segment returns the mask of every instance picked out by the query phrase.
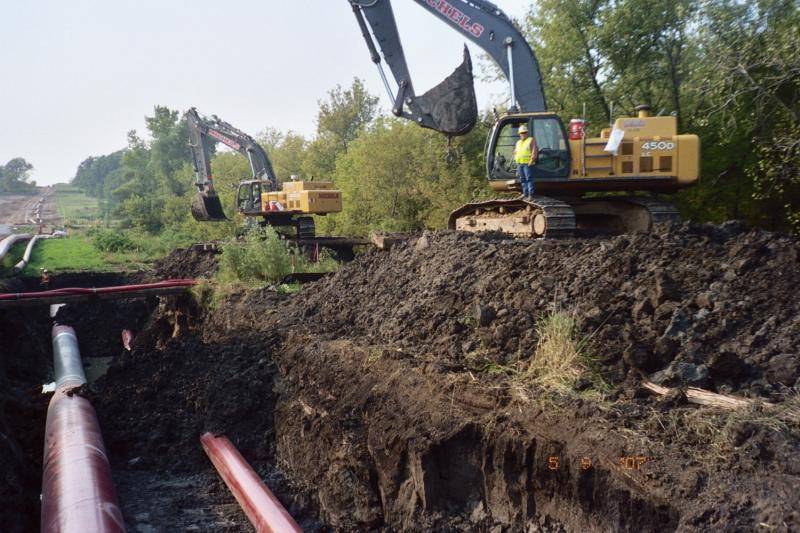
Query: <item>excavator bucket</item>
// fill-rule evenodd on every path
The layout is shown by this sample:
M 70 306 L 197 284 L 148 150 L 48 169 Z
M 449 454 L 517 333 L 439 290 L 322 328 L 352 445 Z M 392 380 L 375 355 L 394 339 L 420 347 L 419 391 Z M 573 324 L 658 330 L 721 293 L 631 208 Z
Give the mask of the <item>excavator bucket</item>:
M 454 72 L 441 83 L 424 94 L 416 98 L 416 102 L 422 112 L 428 114 L 432 119 L 434 124 L 432 129 L 451 136 L 465 135 L 471 131 L 477 123 L 478 113 L 470 53 L 465 45 L 463 62 Z
M 207 192 L 199 191 L 192 202 L 191 211 L 194 219 L 198 221 L 223 221 L 227 220 L 223 210 L 221 202 L 218 196 L 213 192 Z

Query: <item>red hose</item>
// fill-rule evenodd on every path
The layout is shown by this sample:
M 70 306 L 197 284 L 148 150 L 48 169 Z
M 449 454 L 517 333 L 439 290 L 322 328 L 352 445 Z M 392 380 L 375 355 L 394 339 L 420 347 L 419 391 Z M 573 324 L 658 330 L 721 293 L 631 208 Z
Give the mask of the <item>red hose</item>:
M 6 293 L 0 294 L 0 301 L 5 300 L 20 300 L 44 298 L 59 296 L 94 295 L 131 292 L 149 289 L 188 287 L 196 286 L 196 281 L 192 279 L 175 279 L 149 284 L 140 284 L 120 286 L 96 288 L 65 288 L 46 291 L 21 293 Z
M 266 486 L 257 474 L 228 439 L 223 436 L 215 436 L 210 433 L 205 433 L 200 439 L 204 449 L 222 478 L 237 500 L 250 521 L 259 533 L 277 533 L 294 532 L 303 533 L 300 528 L 290 515 Z

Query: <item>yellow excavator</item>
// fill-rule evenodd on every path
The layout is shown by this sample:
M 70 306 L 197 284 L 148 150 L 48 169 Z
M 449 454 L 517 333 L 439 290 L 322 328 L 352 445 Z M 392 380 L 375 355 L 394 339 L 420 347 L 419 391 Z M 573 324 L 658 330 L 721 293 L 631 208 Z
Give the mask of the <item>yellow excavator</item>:
M 295 228 L 293 238 L 297 240 L 315 239 L 315 225 L 312 215 L 323 215 L 340 212 L 342 208 L 342 194 L 330 181 L 285 181 L 280 185 L 267 153 L 252 137 L 215 116 L 208 118 L 202 118 L 194 107 L 185 113 L 198 191 L 192 203 L 191 211 L 194 218 L 200 221 L 226 221 L 223 207 L 214 187 L 210 163 L 209 146 L 219 142 L 243 154 L 249 162 L 252 173 L 251 179 L 243 180 L 238 183 L 236 198 L 236 210 L 245 216 L 259 218 L 262 223 L 277 227 Z
M 679 214 L 672 204 L 656 198 L 654 193 L 671 193 L 699 182 L 700 144 L 697 135 L 679 134 L 674 116 L 651 116 L 648 105 L 637 107 L 638 116 L 617 118 L 612 127 L 604 129 L 598 137 L 587 137 L 585 120 L 573 118 L 567 131 L 559 116 L 547 110 L 542 79 L 535 54 L 513 22 L 496 5 L 484 0 L 412 0 L 471 40 L 491 56 L 509 81 L 511 106 L 507 114 L 498 117 L 487 140 L 486 169 L 491 190 L 499 192 L 521 191 L 512 153 L 523 124 L 531 132 L 539 151 L 533 171 L 537 195 L 531 199 L 503 198 L 471 203 L 455 210 L 449 217 L 449 228 L 464 231 L 498 231 L 521 238 L 572 236 L 578 229 L 609 231 L 649 230 L 653 224 L 679 220 Z M 478 121 L 471 60 L 465 46 L 463 63 L 443 82 L 421 96 L 415 93 L 402 47 L 390 0 L 348 0 L 392 103 L 394 114 L 451 136 L 467 134 Z M 391 87 L 375 44 L 376 40 L 398 87 L 396 91 Z M 627 194 L 600 196 L 591 193 L 605 192 Z

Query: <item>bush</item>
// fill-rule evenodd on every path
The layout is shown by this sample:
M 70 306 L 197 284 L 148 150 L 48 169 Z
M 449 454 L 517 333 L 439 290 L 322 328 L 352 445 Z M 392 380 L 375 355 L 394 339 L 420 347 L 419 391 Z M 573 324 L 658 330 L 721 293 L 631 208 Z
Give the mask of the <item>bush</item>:
M 131 250 L 135 248 L 134 242 L 124 233 L 118 231 L 108 230 L 98 231 L 93 233 L 93 246 L 100 251 L 109 252 L 119 252 Z
M 219 276 L 224 281 L 238 281 L 250 283 L 278 283 L 282 278 L 296 270 L 303 259 L 291 253 L 285 242 L 281 240 L 274 228 L 268 226 L 264 228 L 258 227 L 252 228 L 246 235 L 243 242 L 232 242 L 223 246 L 223 252 L 220 263 Z

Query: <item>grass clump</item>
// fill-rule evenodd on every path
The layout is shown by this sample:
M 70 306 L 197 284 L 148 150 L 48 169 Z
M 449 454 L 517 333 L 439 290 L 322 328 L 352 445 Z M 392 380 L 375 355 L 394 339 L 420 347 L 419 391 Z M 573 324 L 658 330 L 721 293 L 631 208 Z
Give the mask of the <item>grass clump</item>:
M 573 390 L 582 384 L 588 384 L 592 389 L 602 391 L 608 388 L 600 373 L 598 364 L 591 352 L 591 336 L 582 332 L 581 323 L 576 312 L 555 309 L 539 319 L 536 326 L 538 340 L 534 354 L 523 370 L 523 375 L 533 379 L 537 384 L 550 389 Z M 589 388 L 582 385 L 583 389 Z

